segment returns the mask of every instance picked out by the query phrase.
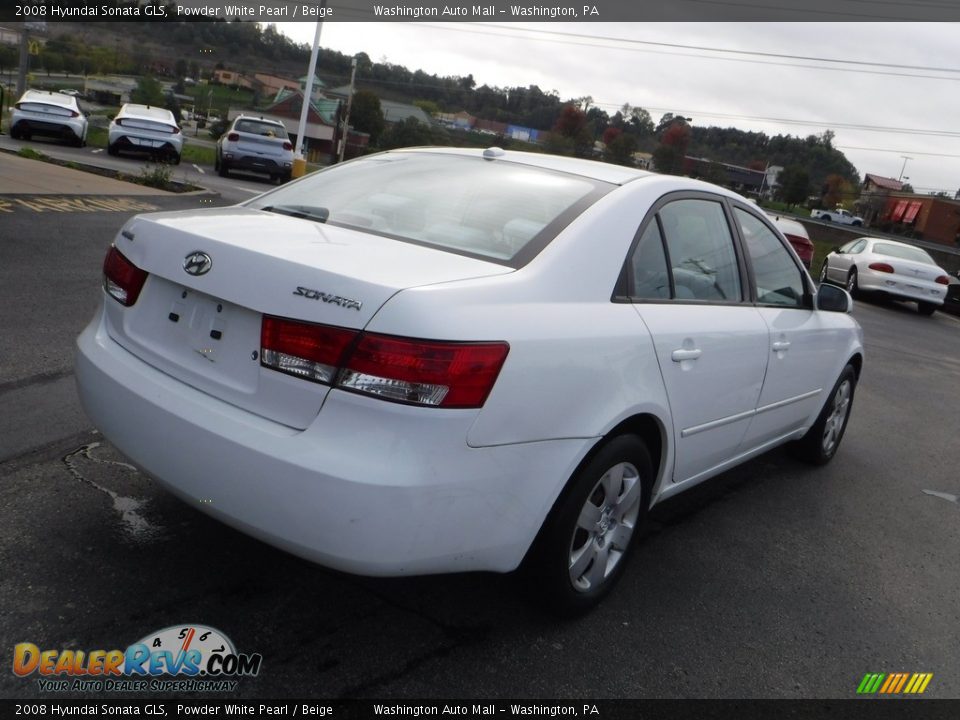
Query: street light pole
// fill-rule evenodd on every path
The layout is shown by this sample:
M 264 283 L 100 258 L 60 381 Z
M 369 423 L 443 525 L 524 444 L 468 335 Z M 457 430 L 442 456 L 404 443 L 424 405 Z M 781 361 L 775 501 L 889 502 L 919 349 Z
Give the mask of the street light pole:
M 320 37 L 323 23 L 322 21 L 316 23 L 315 35 L 312 48 L 308 74 L 305 86 L 297 135 L 297 142 L 295 150 L 295 160 L 300 160 L 299 173 L 294 172 L 295 177 L 302 175 L 305 167 L 305 159 L 303 155 L 304 137 L 306 129 L 309 108 L 312 103 L 312 93 L 318 55 Z M 326 8 L 327 1 L 323 0 L 322 8 Z
M 902 180 L 905 169 L 906 164 L 908 160 L 913 159 L 912 157 L 904 156 L 900 156 L 904 161 L 898 179 L 898 183 Z
M 351 72 L 350 89 L 348 97 L 346 109 L 343 120 L 343 126 L 338 161 L 343 162 L 349 131 L 349 118 L 351 110 L 354 88 L 357 63 L 356 57 L 354 57 L 351 64 L 352 68 Z

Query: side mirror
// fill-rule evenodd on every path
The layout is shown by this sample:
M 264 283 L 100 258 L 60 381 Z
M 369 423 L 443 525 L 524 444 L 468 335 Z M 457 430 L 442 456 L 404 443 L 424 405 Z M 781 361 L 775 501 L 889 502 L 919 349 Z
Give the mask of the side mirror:
M 839 254 L 843 254 L 843 250 L 838 246 L 834 246 L 831 248 L 831 252 Z
M 846 290 L 830 284 L 824 283 L 819 286 L 816 298 L 816 305 L 818 309 L 824 311 L 850 313 L 854 304 L 852 298 Z

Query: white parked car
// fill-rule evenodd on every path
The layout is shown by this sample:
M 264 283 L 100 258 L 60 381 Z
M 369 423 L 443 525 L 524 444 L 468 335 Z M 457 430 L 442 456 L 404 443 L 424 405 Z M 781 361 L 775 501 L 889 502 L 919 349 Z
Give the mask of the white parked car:
M 27 90 L 14 106 L 11 112 L 10 133 L 12 138 L 30 140 L 34 135 L 60 138 L 79 147 L 85 146 L 88 127 L 88 120 L 80 108 L 76 98 L 69 95 L 47 91 Z
M 852 296 L 861 290 L 883 293 L 900 300 L 916 301 L 920 314 L 931 315 L 944 303 L 949 285 L 949 277 L 944 269 L 938 266 L 931 256 L 921 248 L 883 238 L 864 237 L 849 242 L 827 255 L 821 267 L 820 281 L 842 284 Z
M 109 126 L 108 135 L 108 154 L 117 155 L 124 151 L 134 151 L 149 154 L 154 157 L 175 164 L 180 164 L 184 138 L 172 112 L 164 108 L 127 102 L 120 110 Z
M 524 565 L 557 608 L 582 611 L 602 598 L 621 573 L 649 506 L 785 442 L 816 464 L 832 459 L 843 436 L 863 358 L 862 334 L 845 290 L 827 285 L 818 290 L 767 216 L 736 194 L 702 182 L 577 159 L 516 152 L 445 149 L 397 150 L 336 165 L 234 207 L 149 214 L 128 221 L 105 259 L 103 305 L 78 340 L 76 375 L 83 406 L 94 423 L 116 447 L 184 500 L 243 531 L 318 563 L 354 573 L 396 575 L 482 570 L 508 572 Z

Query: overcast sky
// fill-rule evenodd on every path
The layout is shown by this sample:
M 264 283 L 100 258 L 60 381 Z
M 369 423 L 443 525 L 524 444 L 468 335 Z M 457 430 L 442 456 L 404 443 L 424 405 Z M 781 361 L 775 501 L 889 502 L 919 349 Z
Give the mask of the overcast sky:
M 830 129 L 836 133 L 834 142 L 860 171 L 898 178 L 907 155 L 905 174 L 919 193 L 943 189 L 953 195 L 960 187 L 960 63 L 956 25 L 945 23 L 795 23 L 773 24 L 721 23 L 536 23 L 359 23 L 327 22 L 322 27 L 321 45 L 349 54 L 365 51 L 375 62 L 383 60 L 440 75 L 472 75 L 478 84 L 504 87 L 536 84 L 545 91 L 556 90 L 563 99 L 588 95 L 611 115 L 624 103 L 647 108 L 656 123 L 664 112 L 684 113 L 698 126 L 721 126 L 806 137 Z M 297 42 L 313 43 L 313 23 L 286 23 L 278 27 Z M 688 47 L 668 47 L 645 44 L 652 42 Z M 744 53 L 766 53 L 793 57 L 774 57 Z M 737 51 L 726 53 L 689 46 Z M 865 130 L 863 126 L 898 130 Z

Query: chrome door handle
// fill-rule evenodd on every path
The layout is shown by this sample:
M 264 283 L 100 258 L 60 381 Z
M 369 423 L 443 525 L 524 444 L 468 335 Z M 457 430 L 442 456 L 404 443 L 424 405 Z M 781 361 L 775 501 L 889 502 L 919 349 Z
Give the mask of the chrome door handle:
M 678 349 L 673 351 L 671 357 L 674 362 L 681 362 L 685 360 L 694 360 L 700 357 L 703 352 L 699 349 Z
M 776 352 L 787 351 L 791 344 L 789 341 L 780 341 L 772 343 L 772 350 Z

